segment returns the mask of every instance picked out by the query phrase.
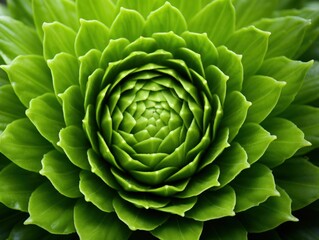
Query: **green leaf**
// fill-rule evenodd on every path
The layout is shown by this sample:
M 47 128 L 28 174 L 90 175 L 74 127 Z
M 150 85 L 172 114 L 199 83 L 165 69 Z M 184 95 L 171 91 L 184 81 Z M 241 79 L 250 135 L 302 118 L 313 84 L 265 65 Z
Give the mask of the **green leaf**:
M 236 193 L 236 204 L 235 211 L 240 212 L 248 209 L 261 203 L 266 201 L 270 196 L 279 196 L 275 183 L 273 174 L 269 168 L 259 163 L 255 163 L 250 168 L 243 171 L 236 179 L 232 181 L 231 185 L 234 189 Z
M 277 0 L 269 0 L 265 1 L 255 0 L 233 0 L 233 3 L 236 10 L 236 26 L 238 29 L 242 27 L 250 25 L 252 23 L 257 20 L 267 17 L 271 16 L 273 12 L 277 7 L 279 1 Z
M 80 28 L 77 34 L 75 41 L 75 51 L 77 56 L 82 56 L 84 55 L 92 49 L 96 49 L 102 51 L 103 51 L 109 40 L 109 30 L 105 25 L 100 22 L 96 20 L 88 20 L 80 19 Z
M 120 220 L 124 222 L 132 231 L 137 230 L 144 230 L 148 231 L 153 230 L 164 223 L 167 220 L 168 216 L 167 214 L 156 211 L 149 209 L 148 210 L 135 207 L 135 206 L 123 200 L 119 197 L 118 197 L 113 200 L 113 205 L 115 212 Z
M 301 149 L 298 153 L 299 154 L 310 151 L 310 150 L 315 149 L 319 147 L 319 131 L 318 124 L 319 112 L 319 108 L 306 105 L 291 105 L 283 114 L 283 116 L 289 119 L 299 127 L 302 131 L 304 133 L 305 139 L 311 143 L 311 146 L 308 144 L 306 148 Z
M 264 153 L 267 149 L 270 143 L 276 139 L 276 136 L 272 135 L 268 132 L 262 127 L 258 124 L 254 123 L 247 123 L 242 126 L 235 140 L 236 141 L 243 147 L 247 154 L 248 158 L 248 163 L 251 164 L 255 163 Z
M 144 35 L 149 36 L 150 36 L 154 33 L 159 32 L 168 32 L 172 31 L 177 34 L 181 34 L 183 32 L 187 30 L 187 24 L 184 18 L 184 17 L 178 9 L 173 6 L 168 2 L 166 2 L 163 6 L 154 11 L 149 14 L 145 22 Z
M 122 37 L 127 39 L 132 42 L 133 41 L 141 36 L 142 34 L 145 22 L 143 16 L 137 12 L 136 11 L 123 8 L 121 8 L 120 11 L 116 17 L 110 28 L 110 39 L 117 39 Z
M 80 178 L 80 189 L 81 193 L 85 196 L 85 201 L 93 203 L 99 209 L 104 212 L 112 212 L 114 211 L 113 206 L 113 199 L 118 195 L 116 191 L 109 186 L 106 185 L 100 178 L 88 171 L 83 170 L 85 171 L 81 171 Z
M 250 165 L 247 160 L 248 160 L 248 156 L 243 147 L 239 144 L 235 142 L 233 142 L 230 147 L 224 150 L 223 152 L 216 161 L 216 163 L 220 168 L 220 175 L 218 179 L 220 183 L 219 187 L 223 187 L 233 180 L 241 171 L 245 169 L 250 167 Z
M 273 142 L 271 142 L 268 148 L 265 153 L 260 160 L 263 163 L 272 168 L 281 164 L 287 159 L 291 157 L 302 147 L 309 146 L 309 142 L 304 139 L 304 133 L 294 124 L 290 121 L 282 118 L 271 118 L 264 122 L 263 122 L 262 126 L 269 132 L 277 137 Z
M 28 117 L 38 130 L 42 136 L 43 136 L 55 146 L 59 140 L 59 131 L 64 127 L 64 123 L 62 110 L 61 106 L 56 98 L 54 94 L 47 93 L 31 100 L 29 109 L 27 109 L 26 114 Z
M 201 222 L 186 218 L 182 218 L 177 216 L 172 215 L 169 219 L 169 220 L 164 223 L 151 232 L 153 235 L 160 239 L 173 239 L 194 240 L 199 240 L 203 227 L 203 222 Z
M 76 3 L 77 14 L 77 18 L 80 19 L 82 18 L 88 20 L 96 20 L 103 23 L 107 26 L 111 25 L 114 19 L 115 15 L 115 7 L 114 3 L 110 0 L 97 0 L 93 1 L 81 0 L 77 0 Z
M 244 75 L 249 76 L 255 74 L 263 62 L 265 56 L 268 48 L 268 41 L 270 33 L 262 31 L 253 26 L 248 27 L 240 29 L 234 33 L 225 45 L 238 54 L 242 54 L 242 62 L 244 69 Z
M 263 64 L 259 72 L 260 74 L 264 74 L 273 78 L 279 81 L 285 82 L 286 84 L 282 90 L 280 97 L 276 106 L 272 113 L 274 115 L 279 113 L 289 106 L 294 99 L 297 94 L 303 83 L 303 80 L 308 70 L 309 70 L 313 63 L 312 61 L 307 62 L 295 61 L 289 59 L 285 57 L 276 57 L 278 58 L 267 59 Z
M 61 195 L 47 182 L 45 182 L 33 192 L 30 198 L 28 211 L 30 216 L 25 222 L 25 224 L 35 224 L 54 234 L 67 234 L 71 233 L 75 231 L 74 224 L 73 216 L 74 200 L 65 197 Z
M 202 33 L 206 32 L 209 38 L 210 38 L 216 47 L 225 43 L 233 33 L 235 29 L 235 10 L 230 0 L 216 0 L 211 2 L 207 5 L 190 20 L 189 25 L 190 30 L 197 32 Z
M 20 55 L 28 55 L 33 54 L 42 55 L 42 47 L 41 43 L 38 38 L 34 29 L 30 27 L 25 25 L 19 21 L 13 19 L 9 17 L 4 16 L 0 16 L 0 36 L 1 40 L 0 41 L 1 55 L 5 62 L 8 64 L 16 57 Z
M 210 188 L 215 187 L 220 185 L 219 181 L 218 180 L 220 173 L 219 167 L 215 165 L 209 165 L 202 169 L 202 170 L 192 177 L 186 188 L 183 192 L 177 194 L 176 196 L 182 198 L 186 198 L 196 196 Z
M 310 23 L 310 21 L 299 17 L 289 16 L 285 17 L 281 17 L 275 18 L 263 19 L 253 24 L 258 28 L 262 30 L 271 32 L 269 39 L 269 44 L 268 51 L 266 55 L 266 58 L 281 56 L 285 56 L 289 58 L 294 57 L 298 50 L 303 40 L 303 37 L 306 30 Z
M 38 172 L 41 168 L 41 160 L 43 155 L 52 149 L 52 145 L 45 140 L 38 132 L 32 124 L 29 119 L 24 118 L 16 120 L 8 125 L 4 132 L 0 136 L 0 148 L 2 153 L 13 162 L 20 167 L 29 171 Z
M 187 21 L 190 19 L 197 13 L 201 10 L 202 6 L 201 1 L 195 0 L 182 1 L 178 0 L 170 0 L 170 3 L 177 8 L 178 8 L 185 18 L 186 22 Z
M 73 125 L 78 126 L 82 125 L 82 121 L 84 117 L 84 110 L 83 106 L 84 102 L 83 96 L 81 93 L 80 87 L 76 85 L 69 87 L 63 94 L 59 94 L 59 98 L 63 99 L 62 100 L 62 106 L 63 110 L 64 120 L 67 126 Z
M 0 190 L 0 202 L 4 204 L 9 208 L 27 212 L 28 208 L 28 202 L 32 192 L 39 186 L 43 179 L 37 174 L 22 169 L 15 165 L 12 163 L 0 171 L 0 183 L 1 181 Z
M 48 92 L 52 92 L 52 82 L 50 72 L 43 58 L 39 56 L 33 55 L 20 55 L 12 61 L 11 65 L 2 66 L 6 73 L 7 73 L 14 90 L 16 94 L 22 103 L 27 107 L 29 106 L 29 102 L 34 98 L 38 96 Z
M 32 0 L 7 0 L 7 7 L 9 10 L 12 17 L 19 20 L 25 24 L 28 25 L 33 26 L 34 22 L 33 23 L 32 10 Z
M 285 189 L 289 196 L 292 200 L 292 209 L 297 210 L 303 208 L 313 202 L 319 199 L 319 168 L 307 160 L 303 158 L 291 158 L 282 165 L 274 169 L 274 174 L 278 185 Z
M 124 240 L 128 239 L 131 232 L 123 223 L 118 220 L 117 216 L 113 213 L 106 213 L 101 211 L 94 206 L 81 200 L 76 203 L 74 210 L 74 221 L 76 230 L 79 235 L 81 239 L 91 240 L 102 239 L 119 239 Z
M 241 60 L 242 60 L 242 56 L 235 53 L 229 50 L 224 46 L 222 46 L 217 48 L 219 57 L 218 61 L 217 66 L 225 75 L 229 76 L 229 81 L 227 81 L 227 87 L 226 89 L 229 94 L 232 91 L 241 91 L 244 75 L 244 71 L 243 66 Z
M 229 218 L 224 218 L 218 219 L 214 221 L 206 222 L 202 236 L 206 239 L 223 240 L 248 240 L 247 232 L 246 230 L 239 221 L 232 217 L 227 217 Z
M 47 177 L 58 192 L 67 197 L 72 198 L 77 198 L 83 195 L 79 192 L 79 186 L 78 186 L 80 170 L 72 164 L 69 161 L 65 155 L 55 150 L 53 150 L 44 155 L 42 161 L 41 160 L 42 166 L 42 170 L 41 168 L 40 174 Z
M 251 103 L 250 102 L 246 100 L 245 96 L 241 93 L 236 91 L 229 93 L 226 98 L 225 102 L 223 118 L 222 119 L 220 128 L 229 128 L 229 140 L 227 141 L 231 142 L 237 134 L 245 120 L 247 115 L 248 110 L 251 105 Z
M 300 104 L 308 103 L 313 101 L 317 99 L 318 97 L 317 93 L 319 92 L 319 62 L 317 61 L 316 60 L 308 72 L 305 77 L 301 88 L 297 94 L 295 101 L 296 102 Z
M 271 197 L 265 202 L 256 207 L 250 209 L 242 213 L 241 213 L 240 217 L 241 221 L 245 227 L 249 232 L 263 232 L 274 228 L 287 221 L 299 221 L 295 217 L 291 215 L 291 200 L 286 192 L 282 189 L 277 186 L 280 196 Z
M 208 38 L 207 34 L 201 34 L 187 31 L 182 34 L 183 39 L 186 41 L 187 48 L 188 48 L 199 54 L 200 54 L 201 58 L 204 68 L 208 66 L 213 64 L 217 64 L 218 60 L 218 53 L 216 48 L 209 38 Z M 187 3 L 184 1 L 179 1 L 179 2 L 183 3 Z M 194 1 L 195 3 L 200 2 L 198 1 Z
M 259 123 L 263 121 L 277 105 L 276 105 L 281 96 L 282 88 L 285 87 L 285 82 L 277 81 L 271 77 L 256 75 L 244 80 L 243 89 L 243 94 L 252 104 L 248 111 L 246 122 L 254 122 Z M 263 86 L 262 88 L 259 86 Z
M 189 197 L 191 198 L 179 199 L 173 199 L 170 203 L 163 207 L 156 209 L 159 211 L 166 212 L 184 217 L 186 212 L 191 209 L 193 208 L 197 201 L 197 197 Z
M 186 213 L 186 216 L 198 221 L 209 221 L 207 220 L 217 219 L 228 216 L 234 216 L 235 214 L 234 210 L 236 202 L 236 198 L 235 191 L 231 187 L 227 186 L 218 190 L 209 190 L 199 195 L 198 201 L 195 206 Z
M 15 120 L 24 117 L 25 108 L 24 107 L 19 100 L 15 94 L 11 85 L 7 84 L 7 85 L 0 86 L 0 100 L 1 98 L 0 105 L 0 135 L 2 132 L 6 127 L 6 126 Z
M 53 81 L 53 85 L 56 96 L 62 93 L 69 87 L 73 85 L 78 85 L 79 73 L 79 62 L 77 58 L 70 54 L 66 53 L 62 52 L 64 53 L 57 53 L 52 60 L 48 60 L 47 63 L 51 71 Z
M 55 22 L 51 23 L 44 23 L 43 26 L 44 35 L 43 44 L 44 53 L 43 53 L 45 60 L 52 59 L 59 53 L 63 52 L 71 54 L 71 55 L 75 55 L 74 44 L 76 36 L 76 35 L 75 31 L 68 27 L 58 22 Z M 51 40 L 54 39 L 54 41 Z
M 80 169 L 90 170 L 90 167 L 88 162 L 87 151 L 88 150 L 90 146 L 88 141 L 83 130 L 76 126 L 72 125 L 62 129 L 59 133 L 59 139 L 58 146 L 60 146 L 64 151 L 68 157 L 71 162 L 78 167 L 82 168 Z
M 84 95 L 85 94 L 86 86 L 89 76 L 94 72 L 94 70 L 98 68 L 100 63 L 101 57 L 101 52 L 95 49 L 93 49 L 86 53 L 85 55 L 78 58 L 80 62 L 79 73 L 79 83 L 82 95 Z
M 43 0 L 32 0 L 32 4 L 34 21 L 36 28 L 40 38 L 43 39 L 43 31 L 42 26 L 43 28 L 44 23 L 51 23 L 56 21 L 75 30 L 78 28 L 78 20 L 76 14 L 76 8 L 74 1 L 66 0 L 53 0 L 49 1 Z M 56 38 L 52 38 L 56 40 L 55 41 L 61 37 L 61 34 Z

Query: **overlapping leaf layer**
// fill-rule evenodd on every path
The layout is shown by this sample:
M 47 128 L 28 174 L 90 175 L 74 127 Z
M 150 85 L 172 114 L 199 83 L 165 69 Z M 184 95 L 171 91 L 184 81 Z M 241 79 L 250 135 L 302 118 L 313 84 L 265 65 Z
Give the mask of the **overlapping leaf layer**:
M 10 0 L 0 19 L 0 53 L 2 58 L 0 90 L 0 170 L 0 222 L 5 222 L 0 232 L 3 237 L 27 239 L 61 239 L 62 234 L 66 239 L 150 239 L 248 239 L 251 233 L 260 233 L 274 229 L 285 222 L 298 220 L 291 212 L 304 208 L 319 199 L 319 169 L 316 154 L 319 144 L 318 65 L 310 51 L 318 34 L 319 15 L 315 4 L 306 8 L 292 11 L 286 10 L 288 1 L 261 1 L 227 0 L 201 1 L 79 0 Z

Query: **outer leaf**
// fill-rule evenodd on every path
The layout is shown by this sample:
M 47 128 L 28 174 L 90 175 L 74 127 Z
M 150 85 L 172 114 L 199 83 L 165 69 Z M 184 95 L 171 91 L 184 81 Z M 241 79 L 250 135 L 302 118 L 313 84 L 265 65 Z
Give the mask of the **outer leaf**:
M 271 197 L 264 203 L 256 207 L 250 209 L 244 212 L 240 216 L 241 220 L 244 225 L 249 232 L 263 232 L 272 229 L 276 227 L 282 223 L 288 221 L 299 221 L 295 217 L 291 215 L 291 200 L 288 195 L 285 191 L 278 187 L 277 186 L 280 196 Z
M 124 240 L 129 238 L 130 232 L 128 228 L 121 222 L 118 219 L 114 213 L 104 213 L 99 210 L 92 205 L 83 201 L 78 201 L 74 209 L 74 216 L 75 228 L 81 239 L 91 240 L 102 239 L 119 239 Z
M 102 211 L 107 212 L 112 212 L 114 211 L 113 206 L 113 200 L 117 195 L 117 193 L 103 182 L 95 175 L 88 171 L 81 171 L 80 178 L 80 190 L 83 194 L 84 195 L 87 202 L 91 202 L 98 208 Z
M 305 136 L 305 139 L 311 143 L 311 146 L 309 146 L 305 148 L 300 150 L 298 153 L 303 153 L 319 147 L 319 130 L 318 126 L 319 110 L 317 107 L 314 107 L 306 105 L 291 105 L 283 115 L 289 119 L 294 123 L 301 129 Z
M 224 240 L 247 240 L 247 232 L 245 228 L 243 227 L 241 223 L 234 218 L 228 217 L 230 218 L 225 218 L 219 219 L 205 223 L 205 225 L 203 233 L 201 236 L 205 239 Z
M 303 84 L 295 99 L 296 103 L 308 103 L 313 101 L 318 98 L 317 92 L 318 94 L 319 90 L 319 62 L 315 61 L 313 65 L 305 76 Z
M 7 0 L 7 7 L 10 11 L 11 16 L 15 19 L 17 19 L 21 21 L 27 25 L 31 25 L 32 26 L 34 24 L 32 14 L 32 0 Z
M 55 150 L 45 154 L 41 162 L 42 164 L 42 168 L 39 174 L 46 176 L 57 190 L 61 194 L 70 198 L 76 198 L 82 196 L 79 190 L 78 181 L 79 183 L 79 174 L 80 170 L 69 162 L 65 155 Z
M 197 32 L 202 33 L 206 32 L 208 36 L 216 46 L 223 45 L 221 44 L 225 43 L 235 30 L 235 10 L 230 0 L 216 0 L 207 5 L 197 14 L 190 20 L 189 25 L 190 30 Z
M 105 25 L 100 22 L 96 20 L 88 20 L 80 19 L 80 28 L 77 34 L 75 42 L 75 51 L 77 55 L 78 56 L 82 56 L 84 55 L 92 49 L 96 49 L 102 51 L 103 51 L 109 40 L 109 30 Z
M 247 154 L 242 146 L 235 142 L 233 142 L 231 146 L 223 151 L 223 152 L 220 157 L 216 160 L 216 164 L 220 167 L 221 172 L 219 177 L 218 180 L 221 183 L 220 187 L 223 187 L 233 180 L 241 171 L 245 169 L 250 167 L 250 165 L 247 160 L 248 158 Z
M 81 0 L 77 0 L 76 2 L 76 6 L 78 18 L 83 18 L 87 20 L 96 20 L 103 23 L 107 26 L 111 25 L 115 16 L 115 7 L 114 3 L 110 0 L 97 0 L 93 1 Z
M 44 52 L 44 56 L 46 60 L 54 58 L 56 54 L 63 52 L 69 53 L 70 54 L 75 55 L 74 44 L 76 36 L 76 33 L 70 28 L 58 22 L 54 22 L 52 23 L 44 23 L 43 26 L 44 35 L 43 44 Z M 54 41 L 51 40 L 54 39 Z
M 89 148 L 89 144 L 85 134 L 82 129 L 76 126 L 71 125 L 63 129 L 59 132 L 59 140 L 58 144 L 64 151 L 68 157 L 71 162 L 75 165 L 83 169 L 89 170 L 90 168 L 88 161 L 87 152 Z
M 196 175 L 192 176 L 192 177 L 186 189 L 182 192 L 176 195 L 179 197 L 184 198 L 186 198 L 196 196 L 210 188 L 215 187 L 220 185 L 219 181 L 218 180 L 220 173 L 219 167 L 215 165 L 209 165 L 204 168 Z
M 194 15 L 200 11 L 202 7 L 201 4 L 202 1 L 194 0 L 183 1 L 177 0 L 170 0 L 170 2 L 171 4 L 179 9 L 187 21 L 191 19 Z
M 252 164 L 258 160 L 264 153 L 267 149 L 270 143 L 276 139 L 276 136 L 272 135 L 264 129 L 259 125 L 254 123 L 247 123 L 242 126 L 235 140 L 236 141 L 244 148 L 247 154 L 248 158 L 248 164 Z
M 75 30 L 78 28 L 78 21 L 76 17 L 75 2 L 68 0 L 53 0 L 49 1 L 43 0 L 32 0 L 32 3 L 34 18 L 35 25 L 40 38 L 43 39 L 43 32 L 42 27 L 44 23 L 49 23 L 57 21 Z M 52 38 L 56 40 L 58 38 Z
M 255 75 L 249 78 L 244 81 L 243 89 L 243 93 L 245 97 L 246 97 L 248 101 L 252 102 L 252 106 L 249 108 L 246 121 L 249 122 L 254 122 L 259 123 L 263 121 L 276 106 L 277 102 L 281 95 L 282 88 L 286 85 L 284 82 L 277 81 L 271 77 Z
M 20 167 L 29 171 L 38 172 L 41 168 L 41 160 L 43 155 L 52 149 L 51 144 L 46 141 L 38 132 L 32 124 L 29 119 L 24 118 L 15 121 L 8 125 L 4 132 L 0 135 L 0 146 L 1 152 L 13 162 Z
M 0 175 L 0 183 L 1 181 L 0 190 L 0 201 L 10 208 L 15 209 L 26 212 L 28 208 L 28 202 L 32 192 L 38 187 L 42 181 L 42 179 L 39 175 L 22 169 L 12 163 L 8 165 L 8 166 L 1 170 Z
M 27 55 L 34 54 L 41 55 L 42 51 L 41 44 L 38 38 L 34 29 L 30 27 L 25 25 L 19 21 L 13 19 L 9 17 L 1 16 L 0 19 L 0 36 L 1 40 L 0 41 L 1 55 L 7 64 L 11 62 L 14 58 L 20 55 Z
M 229 94 L 228 95 L 225 102 L 224 113 L 220 128 L 224 127 L 229 128 L 229 141 L 230 143 L 237 134 L 245 120 L 247 115 L 248 110 L 251 105 L 251 103 L 247 101 L 245 97 L 239 92 L 233 92 Z
M 289 106 L 294 99 L 297 94 L 303 83 L 303 80 L 307 72 L 312 65 L 312 61 L 304 63 L 305 62 L 295 61 L 291 60 L 284 57 L 276 57 L 278 58 L 267 59 L 263 64 L 259 72 L 260 74 L 264 74 L 270 76 L 279 81 L 285 82 L 286 84 L 282 90 L 281 95 L 275 108 L 272 113 L 274 115 L 279 113 Z
M 79 67 L 79 63 L 77 58 L 70 54 L 64 53 L 60 53 L 56 55 L 55 55 L 54 59 L 50 60 L 47 61 L 49 67 L 51 71 L 53 79 L 53 83 L 55 94 L 58 95 L 62 93 L 68 88 L 73 85 L 78 85 L 79 74 L 78 71 Z
M 134 205 L 130 204 L 118 197 L 114 199 L 113 204 L 114 209 L 119 219 L 125 223 L 131 230 L 144 230 L 148 231 L 153 230 L 164 223 L 167 219 L 169 215 L 165 214 L 152 210 L 147 210 L 139 208 L 136 208 Z
M 269 46 L 268 51 L 266 55 L 267 58 L 279 56 L 286 56 L 290 58 L 295 56 L 303 40 L 303 37 L 306 29 L 309 25 L 310 21 L 304 19 L 299 17 L 292 17 L 287 17 L 263 19 L 254 24 L 258 28 L 267 31 L 271 32 L 269 40 Z
M 214 219 L 218 219 L 227 216 L 234 216 L 235 214 L 234 210 L 236 202 L 236 198 L 235 191 L 231 187 L 227 186 L 215 191 L 213 190 L 209 191 L 209 190 L 204 193 L 200 194 L 197 202 L 195 206 L 190 210 L 186 212 L 186 216 L 198 221 L 206 221 Z
M 141 36 L 144 26 L 144 19 L 141 14 L 133 10 L 132 10 L 121 8 L 120 12 L 119 13 L 112 24 L 110 28 L 110 38 L 113 39 L 117 39 L 122 37 L 128 39 L 128 40 L 133 41 Z
M 256 163 L 251 166 L 251 168 L 244 171 L 231 183 L 236 193 L 236 206 L 235 211 L 237 212 L 246 210 L 254 206 L 256 206 L 265 201 L 271 196 L 278 196 L 279 194 L 276 188 L 275 182 L 271 170 L 267 167 L 258 163 Z
M 277 139 L 270 143 L 268 148 L 262 158 L 261 161 L 269 167 L 273 167 L 279 165 L 289 158 L 293 156 L 296 152 L 296 151 L 305 146 L 309 146 L 309 142 L 304 139 L 304 133 L 295 125 L 291 122 L 285 119 L 279 118 L 271 118 L 263 123 L 263 127 L 273 135 L 277 136 Z
M 42 135 L 55 146 L 59 140 L 59 136 L 58 135 L 60 130 L 64 127 L 64 123 L 62 111 L 61 107 L 56 98 L 54 94 L 48 93 L 33 99 L 30 103 L 30 108 L 25 112 L 28 117 L 36 127 L 41 134 Z
M 28 56 L 21 55 L 16 58 L 11 64 L 6 66 L 2 66 L 8 75 L 11 83 L 16 94 L 22 103 L 27 107 L 29 106 L 29 102 L 34 98 L 38 96 L 48 92 L 52 92 L 52 82 L 50 72 L 43 58 L 39 56 L 33 55 L 26 55 Z
M 30 216 L 25 222 L 25 224 L 35 224 L 54 234 L 66 234 L 71 233 L 75 231 L 73 223 L 73 213 L 74 201 L 61 195 L 48 183 L 44 183 L 33 192 L 30 198 L 29 206 L 28 211 Z
M 250 25 L 252 23 L 257 20 L 262 18 L 271 16 L 273 12 L 276 8 L 278 5 L 279 0 L 270 0 L 266 1 L 254 0 L 233 0 L 233 3 L 235 7 L 236 11 L 236 24 L 237 28 L 241 28 L 241 27 Z
M 146 20 L 144 32 L 146 36 L 151 36 L 153 33 L 158 32 L 168 32 L 172 31 L 177 34 L 181 34 L 183 32 L 187 30 L 187 24 L 183 16 L 178 9 L 174 7 L 168 2 L 166 2 L 163 6 L 151 13 Z
M 19 100 L 16 96 L 11 85 L 7 84 L 8 85 L 0 86 L 0 100 L 1 98 L 0 105 L 0 135 L 4 129 L 5 129 L 7 125 L 17 119 L 25 117 L 24 116 L 25 108 L 24 108 Z
M 276 182 L 286 191 L 292 200 L 292 209 L 297 210 L 302 208 L 308 205 L 319 198 L 319 168 L 303 158 L 293 158 L 288 160 L 282 165 L 274 170 L 274 174 L 276 178 Z
M 238 55 L 233 52 L 229 50 L 224 46 L 220 46 L 222 47 L 217 48 L 219 56 L 217 67 L 220 69 L 225 73 L 225 75 L 229 76 L 229 81 L 227 81 L 227 92 L 236 91 L 241 91 L 244 75 L 244 71 L 243 66 L 241 61 L 242 57 L 241 55 Z
M 263 62 L 266 53 L 268 48 L 268 41 L 270 33 L 262 31 L 253 26 L 249 26 L 251 27 L 242 28 L 234 33 L 226 44 L 228 47 L 238 54 L 243 55 L 242 62 L 244 69 L 244 75 L 246 76 L 253 75 L 259 68 Z
M 170 219 L 160 226 L 151 232 L 152 234 L 160 239 L 173 239 L 194 240 L 198 240 L 202 231 L 203 227 L 203 223 L 201 222 L 186 218 L 183 218 L 175 216 L 171 216 Z

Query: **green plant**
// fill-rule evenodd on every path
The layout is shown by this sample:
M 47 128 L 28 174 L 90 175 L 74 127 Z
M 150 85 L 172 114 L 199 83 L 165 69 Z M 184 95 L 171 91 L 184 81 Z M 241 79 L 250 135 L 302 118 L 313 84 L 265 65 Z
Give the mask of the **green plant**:
M 162 239 L 247 239 L 249 233 L 259 233 L 274 229 L 285 221 L 298 221 L 291 211 L 302 209 L 319 199 L 319 170 L 314 152 L 319 147 L 318 63 L 308 58 L 317 58 L 309 49 L 313 49 L 318 33 L 319 14 L 316 5 L 291 11 L 288 7 L 295 6 L 293 1 L 228 0 L 202 1 L 82 0 L 12 0 L 2 12 L 7 15 L 0 17 L 0 52 L 3 60 L 0 93 L 0 149 L 1 155 L 0 190 L 0 214 L 3 225 L 2 236 L 14 239 L 18 236 L 31 239 L 48 237 L 61 239 L 61 233 L 67 238 L 96 239 L 119 239 L 155 237 Z

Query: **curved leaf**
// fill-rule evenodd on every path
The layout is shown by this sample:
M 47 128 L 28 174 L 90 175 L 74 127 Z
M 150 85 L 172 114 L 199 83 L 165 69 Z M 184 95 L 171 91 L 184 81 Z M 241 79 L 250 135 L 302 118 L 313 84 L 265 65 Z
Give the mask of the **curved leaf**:
M 254 206 L 256 206 L 265 201 L 271 196 L 278 196 L 279 192 L 276 189 L 276 187 L 273 174 L 269 168 L 259 163 L 255 163 L 250 168 L 245 170 L 233 181 L 232 181 L 231 185 L 234 189 L 236 193 L 236 204 L 235 211 L 238 212 L 246 210 Z
M 177 216 L 171 216 L 167 221 L 157 228 L 151 232 L 152 234 L 160 239 L 173 239 L 194 240 L 199 240 L 203 227 L 203 222 L 201 222 L 186 218 L 182 218 Z
M 12 61 L 10 65 L 2 66 L 2 67 L 8 75 L 12 86 L 16 94 L 24 106 L 28 107 L 31 100 L 36 97 L 48 92 L 52 92 L 52 81 L 50 72 L 43 57 L 35 55 L 20 55 Z
M 43 179 L 37 174 L 22 169 L 12 163 L 8 165 L 8 166 L 1 170 L 0 175 L 0 202 L 4 204 L 9 208 L 16 209 L 22 211 L 27 212 L 28 208 L 28 204 L 29 198 L 34 190 L 39 186 Z
M 145 24 L 144 33 L 146 36 L 150 36 L 154 33 L 159 32 L 168 32 L 172 31 L 177 34 L 181 34 L 183 32 L 187 30 L 187 24 L 183 16 L 178 9 L 173 6 L 168 2 L 167 1 L 164 5 L 153 12 L 150 13 L 147 18 Z
M 209 190 L 199 195 L 198 200 L 195 206 L 187 212 L 186 211 L 186 216 L 198 221 L 209 221 L 207 220 L 217 219 L 228 216 L 234 216 L 235 214 L 234 210 L 236 202 L 236 198 L 235 191 L 231 187 L 227 186 L 215 191 L 213 190 L 209 191 Z
M 211 2 L 207 5 L 198 13 L 190 20 L 189 25 L 190 30 L 201 33 L 207 32 L 208 36 L 216 46 L 223 45 L 233 33 L 235 29 L 235 10 L 230 0 L 216 0 Z
M 129 238 L 130 232 L 128 228 L 121 222 L 118 219 L 114 213 L 105 213 L 101 211 L 91 204 L 81 200 L 76 203 L 74 210 L 74 221 L 76 230 L 79 235 L 81 239 L 91 240 L 102 239 L 118 239 L 125 240 Z
M 148 231 L 153 230 L 164 223 L 167 219 L 169 215 L 156 211 L 149 209 L 148 210 L 135 207 L 135 206 L 125 201 L 118 197 L 113 200 L 113 205 L 115 212 L 120 220 L 124 222 L 131 230 L 144 230 Z
M 79 184 L 79 179 L 80 170 L 69 162 L 65 155 L 55 150 L 53 150 L 44 155 L 42 161 L 41 160 L 42 166 L 42 170 L 41 168 L 40 174 L 46 176 L 57 190 L 61 194 L 70 198 L 77 198 L 82 196 L 80 192 L 78 182 Z
M 0 136 L 0 145 L 1 153 L 7 157 L 13 162 L 20 167 L 29 171 L 38 172 L 41 168 L 41 160 L 43 155 L 52 149 L 52 145 L 43 138 L 32 124 L 29 119 L 23 118 L 15 121 L 8 125 L 4 132 Z
M 298 219 L 291 215 L 291 200 L 288 195 L 285 191 L 278 187 L 277 186 L 280 196 L 271 197 L 265 202 L 256 207 L 250 209 L 241 213 L 240 218 L 242 222 L 246 229 L 250 232 L 263 232 L 272 229 L 276 227 L 282 223 L 288 221 L 298 221 Z
M 282 165 L 274 169 L 274 174 L 278 185 L 285 189 L 289 196 L 292 200 L 292 209 L 297 210 L 302 208 L 308 205 L 314 201 L 319 199 L 319 168 L 307 160 L 303 158 L 291 158 Z
M 59 194 L 48 182 L 44 183 L 33 192 L 30 198 L 28 211 L 30 216 L 25 222 L 25 224 L 35 224 L 54 234 L 66 234 L 71 233 L 75 231 L 74 224 L 73 215 L 74 201 Z

